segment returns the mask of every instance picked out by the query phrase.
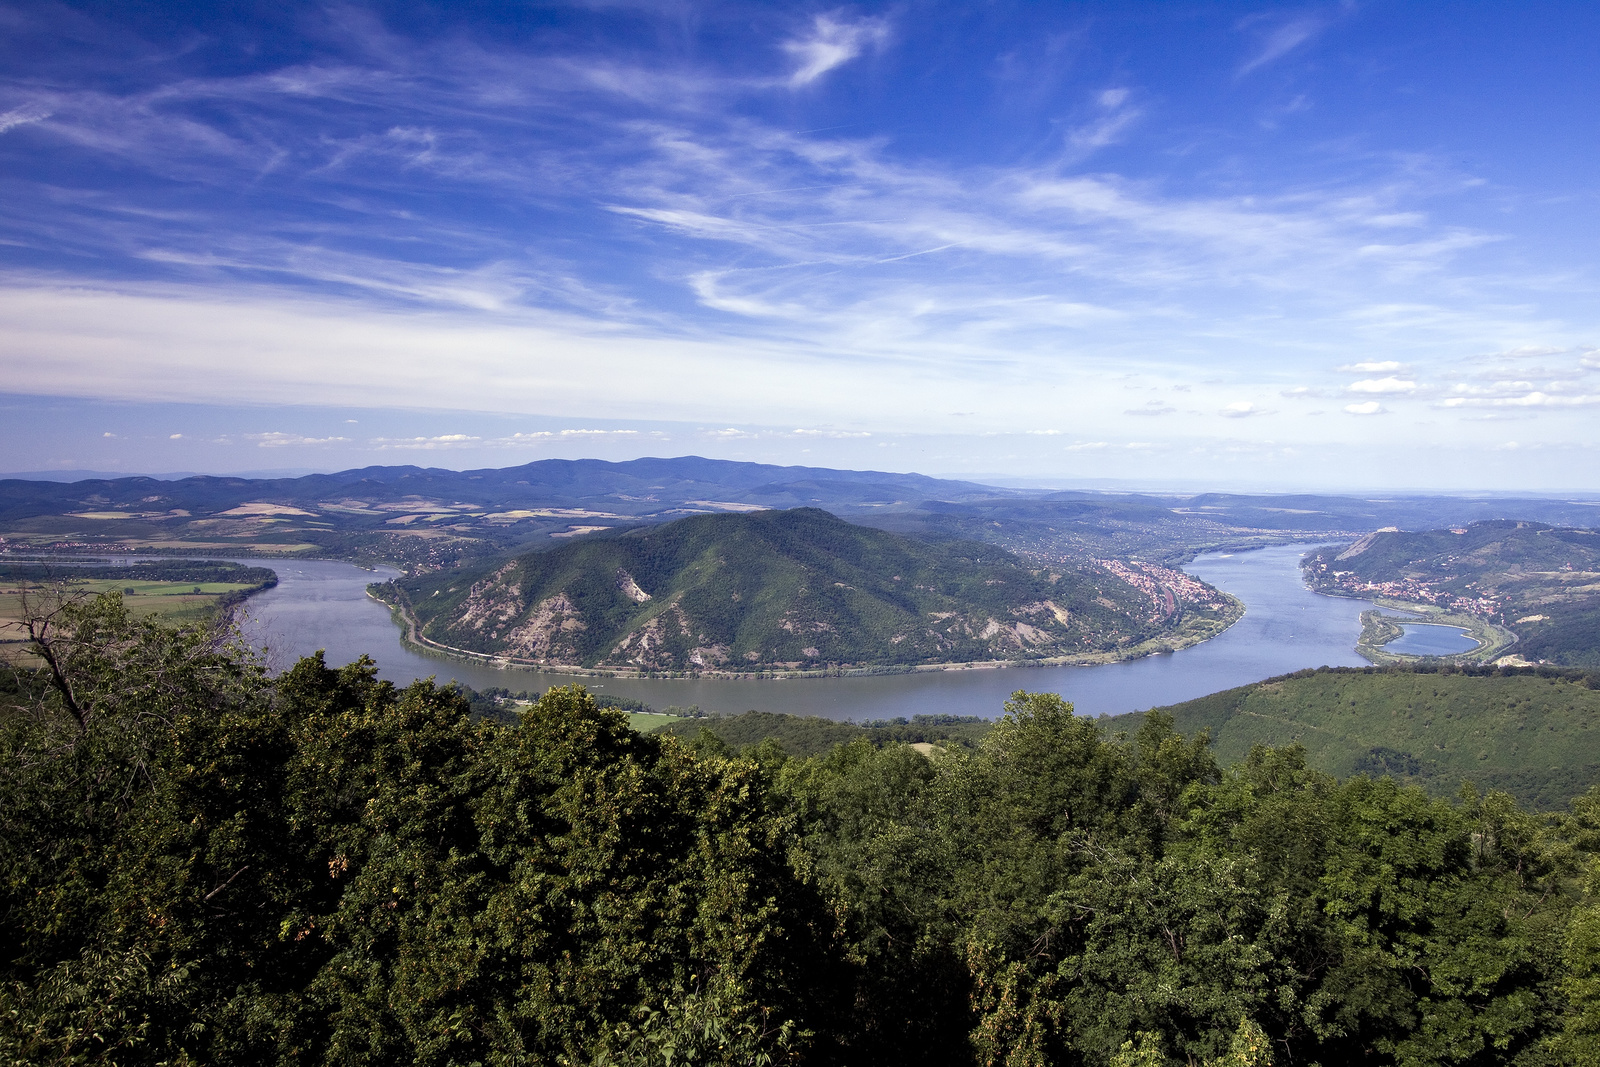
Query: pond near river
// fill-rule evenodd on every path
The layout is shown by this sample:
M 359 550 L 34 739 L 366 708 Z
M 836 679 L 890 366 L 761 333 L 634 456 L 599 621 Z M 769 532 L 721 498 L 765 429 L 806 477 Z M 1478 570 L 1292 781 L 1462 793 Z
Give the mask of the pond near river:
M 387 608 L 365 595 L 366 584 L 395 576 L 393 570 L 366 571 L 347 563 L 313 560 L 261 560 L 278 572 L 279 586 L 249 600 L 248 631 L 280 669 L 298 657 L 325 648 L 329 664 L 343 664 L 365 653 L 378 663 L 380 676 L 402 685 L 431 675 L 481 689 L 496 686 L 533 692 L 579 680 L 596 692 L 644 701 L 656 707 L 697 705 L 709 712 L 738 712 L 750 709 L 858 720 L 929 714 L 999 716 L 1006 696 L 1018 689 L 1061 693 L 1084 715 L 1115 714 L 1178 702 L 1307 667 L 1366 665 L 1354 651 L 1367 601 L 1315 595 L 1301 581 L 1298 564 L 1307 547 L 1293 545 L 1200 556 L 1186 570 L 1241 599 L 1248 608 L 1243 618 L 1221 636 L 1187 650 L 1127 662 L 1084 667 L 973 669 L 859 677 L 777 680 L 576 678 L 572 676 L 429 657 L 404 647 Z
M 1473 651 L 1479 647 L 1479 643 L 1471 637 L 1465 628 L 1435 624 L 1402 624 L 1403 635 L 1383 646 L 1385 652 L 1414 656 L 1451 656 Z

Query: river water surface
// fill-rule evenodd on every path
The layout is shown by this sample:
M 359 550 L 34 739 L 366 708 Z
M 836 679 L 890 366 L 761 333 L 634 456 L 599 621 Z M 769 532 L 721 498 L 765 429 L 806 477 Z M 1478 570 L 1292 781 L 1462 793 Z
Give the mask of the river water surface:
M 861 677 L 779 680 L 575 678 L 571 676 L 429 657 L 404 647 L 387 607 L 366 596 L 367 584 L 396 576 L 393 570 L 366 571 L 347 563 L 312 560 L 241 561 L 274 568 L 280 584 L 248 601 L 248 634 L 265 647 L 274 666 L 285 667 L 298 657 L 323 648 L 331 665 L 344 664 L 365 653 L 377 661 L 380 676 L 400 684 L 432 676 L 482 689 L 494 686 L 533 692 L 578 681 L 601 693 L 642 700 L 658 708 L 697 705 L 706 711 L 737 712 L 752 709 L 844 719 L 873 719 L 920 714 L 1000 715 L 1005 698 L 1014 690 L 1059 692 L 1084 715 L 1114 714 L 1170 704 L 1307 667 L 1366 665 L 1354 650 L 1366 601 L 1317 595 L 1304 586 L 1297 566 L 1306 546 L 1280 546 L 1243 552 L 1203 554 L 1185 570 L 1244 601 L 1245 616 L 1221 636 L 1180 652 L 1097 666 L 959 670 Z

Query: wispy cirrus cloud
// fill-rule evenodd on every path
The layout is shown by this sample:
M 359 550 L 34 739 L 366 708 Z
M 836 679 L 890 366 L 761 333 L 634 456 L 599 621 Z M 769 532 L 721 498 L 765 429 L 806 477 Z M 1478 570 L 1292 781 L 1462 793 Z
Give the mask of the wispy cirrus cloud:
M 852 20 L 837 12 L 817 16 L 806 35 L 783 42 L 782 49 L 795 59 L 796 65 L 787 82 L 793 88 L 808 86 L 830 71 L 856 58 L 869 47 L 881 47 L 888 38 L 888 23 L 881 19 L 866 18 Z
M 1241 30 L 1256 38 L 1256 47 L 1236 73 L 1242 77 L 1275 62 L 1313 39 L 1326 28 L 1329 20 L 1324 16 L 1312 14 L 1286 16 L 1257 16 L 1244 20 L 1240 25 Z
M 17 127 L 39 122 L 49 118 L 52 113 L 48 107 L 38 103 L 27 103 L 0 114 L 0 135 Z
M 1068 140 L 1072 147 L 1083 152 L 1090 152 L 1117 142 L 1140 117 L 1143 111 L 1131 102 L 1131 92 L 1128 88 L 1119 87 L 1102 90 L 1094 95 L 1097 113 L 1087 122 L 1069 131 Z

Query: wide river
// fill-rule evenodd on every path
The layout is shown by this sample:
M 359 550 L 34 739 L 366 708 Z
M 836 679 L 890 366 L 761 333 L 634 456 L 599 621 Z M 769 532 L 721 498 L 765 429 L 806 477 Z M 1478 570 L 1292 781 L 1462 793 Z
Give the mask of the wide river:
M 697 705 L 707 711 L 732 713 L 751 709 L 857 720 L 931 714 L 999 716 L 1006 696 L 1018 689 L 1061 693 L 1083 715 L 1115 714 L 1170 704 L 1307 667 L 1365 665 L 1354 650 L 1366 601 L 1321 596 L 1305 588 L 1297 566 L 1306 546 L 1280 546 L 1250 551 L 1201 555 L 1186 570 L 1245 602 L 1245 616 L 1221 636 L 1181 652 L 1098 666 L 952 670 L 911 674 L 784 680 L 650 680 L 587 678 L 429 657 L 404 647 L 387 608 L 365 595 L 367 584 L 396 575 L 386 567 L 374 572 L 334 561 L 263 561 L 279 574 L 279 586 L 249 600 L 248 633 L 268 650 L 269 661 L 278 669 L 321 648 L 330 664 L 343 664 L 365 653 L 377 662 L 380 676 L 400 684 L 432 676 L 482 689 L 497 686 L 533 692 L 578 681 L 598 692 L 642 700 L 658 708 Z

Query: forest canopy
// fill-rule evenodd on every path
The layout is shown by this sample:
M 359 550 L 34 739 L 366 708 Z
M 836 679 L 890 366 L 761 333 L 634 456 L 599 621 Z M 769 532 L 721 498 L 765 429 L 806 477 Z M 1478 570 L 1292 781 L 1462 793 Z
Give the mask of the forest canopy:
M 366 660 L 336 668 L 313 656 L 273 678 L 224 632 L 133 618 L 114 595 L 59 608 L 36 633 L 40 665 L 8 679 L 1 725 L 0 1056 L 6 1063 L 851 1064 L 1581 1064 L 1600 1058 L 1599 789 L 1557 813 L 1528 812 L 1503 793 L 1439 799 L 1386 778 L 1337 779 L 1308 769 L 1299 749 L 1258 747 L 1228 768 L 1159 713 L 1116 735 L 1053 695 L 1019 692 L 976 745 L 939 748 L 857 739 L 804 759 L 763 743 L 737 756 L 713 735 L 641 736 L 579 686 L 552 688 L 508 724 L 474 716 L 462 693 L 423 682 L 396 689 Z

